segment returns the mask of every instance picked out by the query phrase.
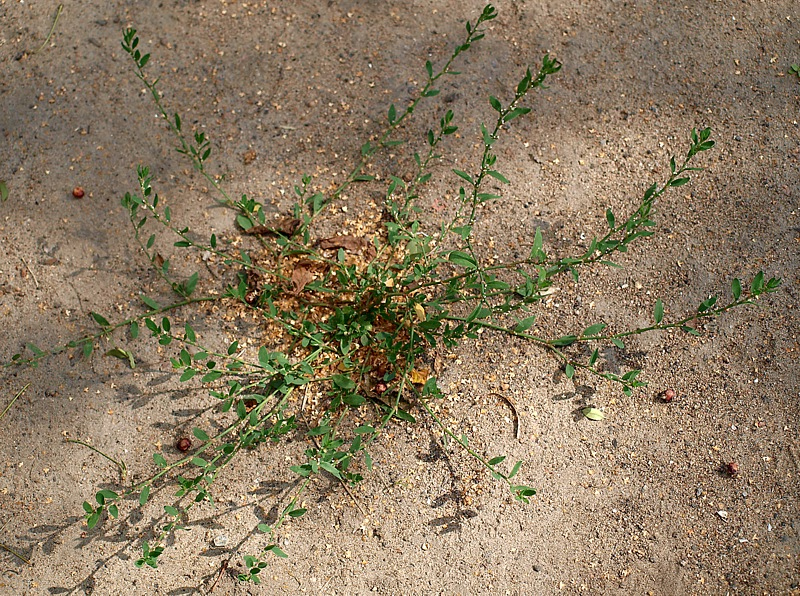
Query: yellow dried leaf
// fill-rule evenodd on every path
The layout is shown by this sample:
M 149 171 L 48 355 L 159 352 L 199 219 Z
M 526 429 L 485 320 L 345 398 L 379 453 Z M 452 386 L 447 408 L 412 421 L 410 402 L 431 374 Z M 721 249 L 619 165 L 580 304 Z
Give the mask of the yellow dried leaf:
M 419 370 L 415 369 L 410 372 L 410 379 L 412 383 L 417 384 L 425 384 L 428 379 L 430 374 L 428 369 L 423 369 Z
M 426 321 L 426 313 L 424 308 L 421 304 L 417 303 L 414 306 L 415 313 L 417 318 L 420 323 Z

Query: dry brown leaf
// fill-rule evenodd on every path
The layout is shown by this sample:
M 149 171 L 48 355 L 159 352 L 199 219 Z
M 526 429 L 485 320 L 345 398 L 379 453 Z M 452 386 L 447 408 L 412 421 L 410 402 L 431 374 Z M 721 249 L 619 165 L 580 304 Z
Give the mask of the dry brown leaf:
M 302 292 L 305 286 L 314 279 L 314 275 L 312 271 L 312 264 L 308 262 L 300 262 L 293 271 L 291 279 L 293 287 L 293 293 L 297 295 Z
M 358 237 L 350 235 L 340 235 L 318 241 L 321 249 L 337 249 L 341 248 L 349 252 L 355 253 L 363 251 L 364 255 L 369 258 L 373 258 L 376 253 L 374 246 L 366 237 Z
M 245 234 L 254 235 L 260 235 L 281 234 L 285 236 L 292 236 L 302 222 L 298 219 L 289 216 L 285 216 L 269 225 L 255 225 L 244 231 Z
M 255 161 L 257 157 L 256 151 L 251 149 L 245 152 L 242 157 L 244 165 L 248 165 Z

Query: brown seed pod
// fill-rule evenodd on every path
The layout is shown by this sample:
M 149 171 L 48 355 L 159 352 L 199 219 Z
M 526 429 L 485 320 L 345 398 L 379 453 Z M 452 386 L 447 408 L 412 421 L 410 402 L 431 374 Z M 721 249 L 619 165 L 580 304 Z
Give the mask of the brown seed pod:
M 72 192 L 73 197 L 77 198 L 79 199 L 83 197 L 85 193 L 83 189 L 80 187 L 75 187 Z
M 724 466 L 724 470 L 729 477 L 734 477 L 738 476 L 739 472 L 739 466 L 737 462 L 731 461 Z
M 668 389 L 662 393 L 662 398 L 665 403 L 669 403 L 672 402 L 676 395 L 675 391 L 672 389 Z
M 387 385 L 383 382 L 379 382 L 375 384 L 374 389 L 375 393 L 379 394 L 380 395 L 384 393 L 387 389 Z
M 190 439 L 185 437 L 179 439 L 176 443 L 176 447 L 179 451 L 184 452 L 188 451 L 192 447 L 192 443 Z

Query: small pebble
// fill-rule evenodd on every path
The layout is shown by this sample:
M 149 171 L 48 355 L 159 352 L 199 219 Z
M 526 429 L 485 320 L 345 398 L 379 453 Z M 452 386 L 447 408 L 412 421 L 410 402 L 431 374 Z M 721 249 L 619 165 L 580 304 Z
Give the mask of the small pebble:
M 216 547 L 223 547 L 227 545 L 229 540 L 228 536 L 225 534 L 220 534 L 215 536 L 213 540 L 213 545 Z
M 723 510 L 719 510 L 721 511 L 717 511 L 717 515 L 721 518 L 725 520 L 727 520 L 728 516 L 728 512 Z

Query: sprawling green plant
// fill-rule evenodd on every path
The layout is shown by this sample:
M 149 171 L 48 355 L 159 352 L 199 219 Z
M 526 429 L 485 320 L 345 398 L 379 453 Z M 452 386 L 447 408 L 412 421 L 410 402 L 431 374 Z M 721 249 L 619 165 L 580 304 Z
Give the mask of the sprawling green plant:
M 291 467 L 299 482 L 272 525 L 257 525 L 268 537 L 256 555 L 244 556 L 247 571 L 239 579 L 257 582 L 270 554 L 284 557 L 277 535 L 284 521 L 305 514 L 300 500 L 313 477 L 326 472 L 346 484 L 357 483 L 372 466 L 371 447 L 389 425 L 415 423 L 412 410 L 430 417 L 443 433 L 477 460 L 521 502 L 527 503 L 536 490 L 516 480 L 522 461 L 506 467 L 505 456 L 488 457 L 469 445 L 466 436 L 451 431 L 438 416 L 440 390 L 425 366 L 426 356 L 439 344 L 451 349 L 487 330 L 527 340 L 554 355 L 568 378 L 581 373 L 613 381 L 628 395 L 644 384 L 637 369 L 618 374 L 605 367 L 600 348 L 611 345 L 623 351 L 626 336 L 674 328 L 697 335 L 691 322 L 715 317 L 775 290 L 780 283 L 759 273 L 746 289 L 737 278 L 731 285 L 731 298 L 719 305 L 716 295 L 704 300 L 695 311 L 673 320 L 665 318 L 663 302 L 654 302 L 653 324 L 611 334 L 601 322 L 551 338 L 532 333 L 538 307 L 557 278 L 568 275 L 578 281 L 580 271 L 594 264 L 613 266 L 612 256 L 653 233 L 655 202 L 669 189 L 688 184 L 694 158 L 713 147 L 709 129 L 693 130 L 685 158 L 670 160 L 666 181 L 650 186 L 628 216 L 619 219 L 610 209 L 606 212 L 608 230 L 577 255 L 557 257 L 547 253 L 541 230 L 535 231 L 527 257 L 509 263 L 487 264 L 475 246 L 474 233 L 480 205 L 498 199 L 488 183 L 509 184 L 498 168 L 495 147 L 509 122 L 532 111 L 523 102 L 562 66 L 547 54 L 536 70 L 527 69 L 508 99 L 489 98 L 495 121 L 479 126 L 483 151 L 473 171 L 452 170 L 460 183 L 452 218 L 433 232 L 423 226 L 416 203 L 447 138 L 457 130 L 453 111 L 446 110 L 413 156 L 416 170 L 409 179 L 389 174 L 382 181 L 363 172 L 378 152 L 405 142 L 398 137 L 422 100 L 437 96 L 443 78 L 454 75 L 454 61 L 484 36 L 483 26 L 498 14 L 489 4 L 474 24 L 466 23 L 466 36 L 440 68 L 427 61 L 425 83 L 405 109 L 390 105 L 383 131 L 361 147 L 361 158 L 341 185 L 330 193 L 315 192 L 307 175 L 294 189 L 296 200 L 289 215 L 272 221 L 264 205 L 245 196 L 235 201 L 206 167 L 213 147 L 204 132 L 186 133 L 180 115 L 166 111 L 156 82 L 144 73 L 150 55 L 141 52 L 135 29 L 125 31 L 122 45 L 178 143 L 178 149 L 219 193 L 218 201 L 235 211 L 237 224 L 260 244 L 239 250 L 213 235 L 205 242 L 177 223 L 155 190 L 149 168 L 138 168 L 138 190 L 123 197 L 137 242 L 155 269 L 179 298 L 165 307 L 144 296 L 145 313 L 114 324 L 95 312 L 91 314 L 101 330 L 49 352 L 28 344 L 33 357 L 16 354 L 11 363 L 35 363 L 47 355 L 75 347 L 90 356 L 97 340 L 125 327 L 135 340 L 142 325 L 158 343 L 173 350 L 171 362 L 181 381 L 199 380 L 218 401 L 223 430 L 213 435 L 197 427 L 192 432 L 199 445 L 176 462 L 154 453 L 157 473 L 120 491 L 102 490 L 84 506 L 88 527 L 95 527 L 105 514 L 116 517 L 124 497 L 138 495 L 141 507 L 148 502 L 151 489 L 168 480 L 178 486 L 175 503 L 164 507 L 167 522 L 144 544 L 138 564 L 156 567 L 169 534 L 179 529 L 194 505 L 213 500 L 212 486 L 219 475 L 241 451 L 302 433 L 309 444 L 303 459 Z M 207 345 L 189 323 L 174 324 L 169 314 L 210 300 L 230 309 L 256 313 L 268 331 L 256 353 L 241 349 L 238 340 L 223 346 Z M 384 218 L 365 237 L 341 236 L 320 239 L 314 230 L 343 192 L 358 183 L 385 185 Z M 199 251 L 227 266 L 232 280 L 221 295 L 196 296 L 199 273 L 179 280 L 155 248 L 156 228 L 175 235 L 174 247 Z M 132 351 L 116 347 L 105 354 L 136 362 Z M 305 398 L 309 391 L 324 397 L 311 406 Z M 601 411 L 588 407 L 586 417 L 601 418 Z

